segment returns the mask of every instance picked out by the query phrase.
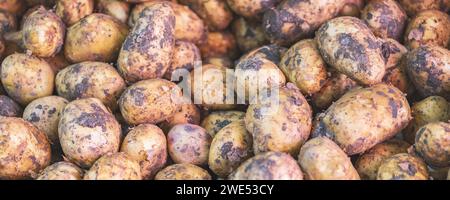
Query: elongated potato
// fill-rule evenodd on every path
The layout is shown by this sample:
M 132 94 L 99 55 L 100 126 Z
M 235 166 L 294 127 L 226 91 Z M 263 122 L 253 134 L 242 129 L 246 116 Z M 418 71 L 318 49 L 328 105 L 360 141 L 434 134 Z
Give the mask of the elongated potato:
M 218 31 L 226 29 L 231 22 L 233 18 L 233 14 L 224 0 L 208 0 L 204 1 L 192 0 L 178 0 L 179 3 L 189 6 L 192 10 L 196 12 L 200 18 L 204 21 L 208 28 L 213 31 Z
M 382 84 L 378 84 L 371 87 L 352 90 L 348 92 L 332 105 L 323 113 L 318 116 L 313 132 L 313 136 L 325 136 L 332 139 L 337 144 L 349 155 L 354 155 L 364 152 L 379 143 L 391 138 L 401 130 L 406 127 L 411 117 L 411 111 L 407 100 L 402 92 L 393 86 Z
M 282 0 L 227 0 L 227 2 L 231 9 L 236 13 L 241 16 L 252 19 L 257 19 L 261 18 L 263 13 L 267 10 L 275 6 L 276 6 L 277 3 L 281 1 Z
M 428 164 L 435 167 L 450 167 L 450 124 L 443 122 L 433 122 L 425 125 L 420 128 L 417 132 L 415 140 L 414 148 L 416 153 Z
M 117 19 L 123 23 L 127 23 L 130 11 L 130 5 L 126 2 L 125 2 L 118 0 L 98 0 L 97 6 L 98 12 L 106 14 L 111 16 Z
M 200 50 L 202 58 L 214 57 L 221 56 L 227 56 L 231 58 L 235 58 L 238 54 L 238 50 L 236 40 L 234 36 L 234 35 L 227 31 L 223 31 L 225 32 L 209 32 L 207 36 L 206 41 L 198 46 Z
M 0 95 L 0 116 L 7 117 L 20 117 L 23 111 L 23 110 L 20 105 L 19 105 L 13 100 L 7 96 L 3 95 Z
M 196 67 L 201 65 L 201 58 L 200 51 L 196 45 L 192 43 L 183 41 L 176 41 L 175 46 L 174 53 L 173 51 L 172 61 L 170 66 L 167 70 L 164 75 L 164 79 L 165 78 L 169 80 L 172 80 L 172 76 L 174 71 L 178 69 L 184 69 L 190 71 Z M 179 80 L 175 80 L 173 81 L 177 81 Z
M 338 73 L 333 73 L 331 77 L 327 80 L 319 91 L 312 95 L 312 102 L 315 107 L 321 109 L 327 109 L 333 102 L 337 100 L 348 91 L 358 86 L 358 84 L 351 79 L 346 76 L 346 75 Z
M 426 164 L 419 158 L 409 154 L 405 153 L 401 153 L 393 156 L 383 161 L 378 170 L 377 175 L 377 180 L 427 180 L 429 177 Z
M 410 21 L 405 32 L 404 37 L 404 43 L 408 48 L 413 49 L 420 47 L 422 45 L 437 45 L 445 48 L 449 46 L 450 42 L 450 29 L 449 31 L 450 24 L 450 20 L 449 16 L 445 13 L 441 12 L 437 10 L 428 10 L 419 13 Z
M 37 180 L 82 180 L 84 171 L 74 164 L 66 161 L 61 161 L 63 162 L 58 162 L 51 165 L 46 168 L 41 172 L 37 178 Z
M 201 115 L 200 111 L 196 105 L 192 103 L 182 104 L 180 110 L 170 117 L 161 123 L 160 122 L 160 126 L 165 133 L 168 133 L 175 125 L 188 123 L 190 124 L 199 125 L 200 123 L 200 115 Z
M 155 175 L 155 180 L 184 180 L 182 181 L 189 180 L 211 180 L 211 177 L 209 173 L 205 170 L 195 165 L 184 163 L 186 164 L 177 164 L 171 165 L 158 172 L 156 176 Z
M 245 115 L 245 113 L 240 111 L 215 111 L 206 116 L 201 123 L 201 127 L 205 128 L 206 132 L 211 135 L 212 138 L 214 138 L 217 132 L 218 132 L 223 128 L 231 123 L 235 121 L 238 121 L 244 119 Z
M 16 17 L 12 14 L 4 10 L 0 10 L 0 34 L 2 35 L 5 33 L 13 31 L 16 31 L 17 27 L 17 21 Z
M 283 56 L 287 50 L 286 48 L 275 44 L 269 44 L 271 45 L 266 45 L 255 49 L 247 53 L 240 58 L 240 59 L 244 59 L 254 57 L 261 57 L 269 60 L 276 64 L 278 64 Z
M 159 3 L 146 8 L 142 13 L 128 36 L 122 46 L 117 63 L 118 63 L 118 69 L 127 81 L 132 83 L 141 80 L 153 78 L 158 78 L 162 77 L 170 65 L 171 60 L 175 44 L 174 32 L 175 20 L 173 9 L 168 4 Z
M 399 2 L 403 8 L 404 8 L 408 15 L 412 17 L 419 13 L 419 12 L 427 10 L 432 10 L 432 9 L 436 10 L 441 9 L 444 11 L 449 8 L 449 4 L 447 0 L 399 0 Z
M 74 24 L 86 16 L 91 14 L 93 12 L 94 8 L 94 0 L 58 0 L 56 6 L 56 13 L 63 21 L 67 26 L 70 26 Z
M 127 154 L 123 152 L 117 153 L 110 153 L 103 156 L 96 161 L 90 169 L 86 172 L 84 176 L 84 180 L 141 180 L 142 178 L 139 163 L 135 160 L 134 160 Z
M 377 38 L 372 33 L 368 27 L 359 19 L 352 17 L 338 17 L 327 22 L 316 32 L 316 41 L 323 58 L 328 64 L 339 72 L 344 74 L 361 84 L 366 85 L 371 85 L 381 82 L 385 72 L 385 57 L 383 54 L 383 50 L 386 46 Z
M 241 17 L 241 18 L 236 19 L 232 24 L 231 28 L 236 40 L 237 45 L 241 51 L 246 52 L 253 49 L 261 46 L 269 42 L 267 40 L 265 37 L 263 28 L 261 27 L 259 23 L 250 21 L 245 19 Z

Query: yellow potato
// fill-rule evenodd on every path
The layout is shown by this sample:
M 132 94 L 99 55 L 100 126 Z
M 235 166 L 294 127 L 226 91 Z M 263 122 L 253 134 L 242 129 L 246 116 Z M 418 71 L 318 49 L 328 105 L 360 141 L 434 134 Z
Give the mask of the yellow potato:
M 82 180 L 84 172 L 84 171 L 74 164 L 66 161 L 61 161 L 63 162 L 58 162 L 51 165 L 44 169 L 39 175 L 36 180 Z
M 401 153 L 393 156 L 383 161 L 378 170 L 377 175 L 377 180 L 427 180 L 429 177 L 426 164 L 419 158 L 409 154 L 405 153 Z
M 55 12 L 63 21 L 68 26 L 70 26 L 74 24 L 86 16 L 91 14 L 93 12 L 94 8 L 94 0 L 58 0 L 56 6 L 56 8 Z
M 86 172 L 84 176 L 84 180 L 142 180 L 139 163 L 123 152 L 117 153 L 110 153 L 103 156 L 96 161 L 90 169 Z

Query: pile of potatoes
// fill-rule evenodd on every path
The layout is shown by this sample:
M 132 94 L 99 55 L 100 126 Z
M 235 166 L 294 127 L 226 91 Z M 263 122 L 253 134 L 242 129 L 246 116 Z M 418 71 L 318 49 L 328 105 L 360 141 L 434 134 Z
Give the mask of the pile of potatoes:
M 75 180 L 219 180 L 223 179 L 240 180 L 449 180 L 450 174 L 450 0 L 329 0 L 311 1 L 289 0 L 59 0 L 43 1 L 21 0 L 0 0 L 0 179 Z M 275 93 L 257 99 L 255 95 L 261 92 L 272 88 Z M 186 72 L 185 80 L 176 79 L 180 71 Z

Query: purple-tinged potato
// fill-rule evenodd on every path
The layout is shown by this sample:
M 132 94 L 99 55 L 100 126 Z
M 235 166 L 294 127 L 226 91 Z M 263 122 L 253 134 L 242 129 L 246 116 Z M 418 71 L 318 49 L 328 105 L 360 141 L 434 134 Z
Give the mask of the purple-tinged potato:
M 191 103 L 182 104 L 180 110 L 170 117 L 168 118 L 164 121 L 159 124 L 162 130 L 166 133 L 168 133 L 175 125 L 188 123 L 191 124 L 198 125 L 200 124 L 200 120 L 201 114 L 199 109 L 195 104 Z
M 178 0 L 179 3 L 188 6 L 202 19 L 209 30 L 214 31 L 220 31 L 226 29 L 231 22 L 233 18 L 233 14 L 225 0 L 208 0 L 204 1 L 194 0 Z
M 337 100 L 348 91 L 358 86 L 358 84 L 349 78 L 345 75 L 340 73 L 333 73 L 330 78 L 329 77 L 319 91 L 312 95 L 312 102 L 315 107 L 323 110 L 328 108 L 333 102 Z
M 435 167 L 450 167 L 450 123 L 440 122 L 433 122 L 425 125 L 418 129 L 415 140 L 414 147 L 415 152 L 429 165 Z
M 141 170 L 138 161 L 134 160 L 127 154 L 123 152 L 119 152 L 117 153 L 109 153 L 103 156 L 96 161 L 93 165 L 85 174 L 83 179 L 86 180 L 142 180 Z
M 22 114 L 23 110 L 19 104 L 18 104 L 13 100 L 7 96 L 4 95 L 0 95 L 0 116 L 7 117 L 20 117 Z
M 53 164 L 45 168 L 39 175 L 36 180 L 82 180 L 84 172 L 83 170 L 74 164 L 66 161 L 62 161 Z
M 127 23 L 130 11 L 130 5 L 126 2 L 125 2 L 118 0 L 98 0 L 97 6 L 98 12 L 106 14 L 111 16 L 117 19 L 123 23 Z
M 241 17 L 241 18 L 236 19 L 232 24 L 232 31 L 236 40 L 237 45 L 242 52 L 248 52 L 248 51 L 256 48 L 268 43 L 268 42 L 264 34 L 264 30 L 263 29 L 259 23 L 250 21 L 245 19 Z
M 405 153 L 401 153 L 390 157 L 382 162 L 382 163 L 378 169 L 377 176 L 377 180 L 428 180 L 429 176 L 426 164 L 419 158 L 415 156 Z
M 171 64 L 170 66 L 165 73 L 164 76 L 165 79 L 172 80 L 172 76 L 175 75 L 173 81 L 178 81 L 176 76 L 178 73 L 173 74 L 176 70 L 180 69 L 184 69 L 188 71 L 190 71 L 196 67 L 196 65 L 201 65 L 201 58 L 200 51 L 196 45 L 192 43 L 183 41 L 176 41 Z
M 201 123 L 201 125 L 212 138 L 214 138 L 216 134 L 217 133 L 223 128 L 231 123 L 235 121 L 243 120 L 245 116 L 245 113 L 240 111 L 235 111 L 229 110 L 231 111 L 218 111 L 212 112 L 207 116 L 205 117 Z
M 74 24 L 86 16 L 91 14 L 93 12 L 94 8 L 94 0 L 58 0 L 56 4 L 56 8 L 55 12 L 62 20 L 67 26 L 70 26 Z
M 185 163 L 183 164 L 174 164 L 167 167 L 158 172 L 155 177 L 155 180 L 184 180 L 182 181 L 189 180 L 211 180 L 211 175 L 204 169 L 195 165 Z
M 406 29 L 404 36 L 404 44 L 410 49 L 414 49 L 418 48 L 423 45 L 435 45 L 440 46 L 444 48 L 449 47 L 450 43 L 450 19 L 449 15 L 443 12 L 436 10 L 428 10 L 419 13 L 415 17 L 411 19 Z

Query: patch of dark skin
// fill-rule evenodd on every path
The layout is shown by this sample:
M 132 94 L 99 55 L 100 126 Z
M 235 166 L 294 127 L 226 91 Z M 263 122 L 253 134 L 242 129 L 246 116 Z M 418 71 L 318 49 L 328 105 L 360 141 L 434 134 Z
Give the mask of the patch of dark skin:
M 50 116 L 54 114 L 55 112 L 56 114 L 56 108 L 51 108 L 53 109 L 48 110 L 48 115 Z
M 326 124 L 321 120 L 320 121 L 316 126 L 311 134 L 312 134 L 312 138 L 313 137 L 323 136 L 331 139 L 334 140 L 335 136 L 335 134 L 328 129 Z
M 384 43 L 381 45 L 381 49 L 382 55 L 384 59 L 384 60 L 386 64 L 391 54 L 391 49 L 389 44 L 388 43 Z M 393 53 L 395 53 L 394 51 Z
M 393 118 L 397 118 L 398 112 L 398 108 L 397 104 L 393 98 L 389 98 L 389 103 L 388 103 L 390 107 L 392 115 Z
M 227 157 L 227 155 L 231 150 L 233 146 L 233 143 L 231 142 L 227 142 L 223 144 L 221 148 L 221 157 L 226 159 Z
M 301 25 L 306 22 L 293 14 L 288 12 L 284 9 L 280 10 L 276 9 L 270 9 L 264 14 L 263 21 L 263 27 L 267 36 L 272 40 L 279 41 L 284 44 L 289 43 L 295 41 L 299 38 L 311 34 L 302 30 Z M 281 31 L 284 24 L 294 24 L 293 28 L 288 32 L 283 32 Z
M 197 127 L 189 125 L 185 125 L 187 126 L 184 126 L 184 130 L 187 132 L 192 132 L 198 129 L 197 128 Z
M 43 109 L 43 106 L 42 105 L 38 105 L 37 107 L 36 105 L 36 109 Z
M 38 115 L 34 112 L 30 114 L 30 118 L 27 120 L 30 122 L 39 122 L 40 121 L 40 117 L 38 116 L 36 116 Z
M 81 83 L 76 84 L 74 90 L 73 94 L 72 99 L 75 99 L 83 97 L 86 93 L 89 88 L 90 84 L 89 82 L 89 78 L 88 77 L 84 77 L 86 78 L 83 78 Z
M 103 132 L 107 131 L 106 130 L 106 123 L 109 119 L 108 115 L 102 108 L 95 104 L 91 104 L 91 108 L 93 108 L 94 112 L 90 113 L 83 112 L 78 118 L 74 119 L 75 123 L 79 124 L 81 126 L 91 128 L 96 128 L 94 127 L 100 126 L 101 127 Z
M 300 106 L 304 104 L 303 103 L 302 99 L 296 96 L 289 96 L 288 99 L 288 101 L 292 104 L 296 106 Z
M 36 157 L 32 155 L 28 157 L 32 162 L 32 163 L 35 167 L 35 169 L 41 169 L 41 166 L 39 162 L 38 162 Z
M 257 57 L 253 58 L 247 59 L 243 61 L 239 64 L 238 68 L 244 70 L 251 70 L 258 71 L 264 63 L 263 62 L 262 60 Z
M 214 123 L 216 127 L 219 127 L 217 128 L 221 129 L 227 125 L 231 123 L 231 121 L 226 119 L 224 120 L 216 120 L 216 122 Z
M 410 164 L 408 164 L 408 170 L 407 171 L 408 175 L 413 176 L 417 173 L 417 170 L 415 166 Z
M 254 111 L 253 109 L 254 113 L 253 117 L 255 117 L 253 118 L 260 120 L 258 119 L 262 119 L 262 114 L 260 108 L 254 108 Z
M 338 35 L 339 48 L 338 49 L 335 53 L 334 55 L 335 59 L 349 59 L 358 63 L 358 71 L 365 72 L 370 72 L 367 65 L 369 62 L 369 60 L 366 54 L 364 46 L 354 39 L 353 38 L 351 34 L 343 33 Z
M 145 94 L 142 92 L 146 89 L 142 88 L 132 88 L 129 92 L 130 96 L 133 98 L 134 102 L 134 104 L 138 106 L 142 106 L 143 105 L 146 98 L 145 99 Z
M 22 108 L 16 103 L 13 100 L 6 96 L 2 95 L 0 95 L 0 116 L 13 117 L 20 116 L 22 113 Z
M 260 53 L 265 55 L 265 58 L 275 63 L 279 63 L 281 59 L 281 51 L 282 53 L 285 49 L 284 48 L 274 44 L 266 46 L 265 46 L 259 49 L 256 53 Z

